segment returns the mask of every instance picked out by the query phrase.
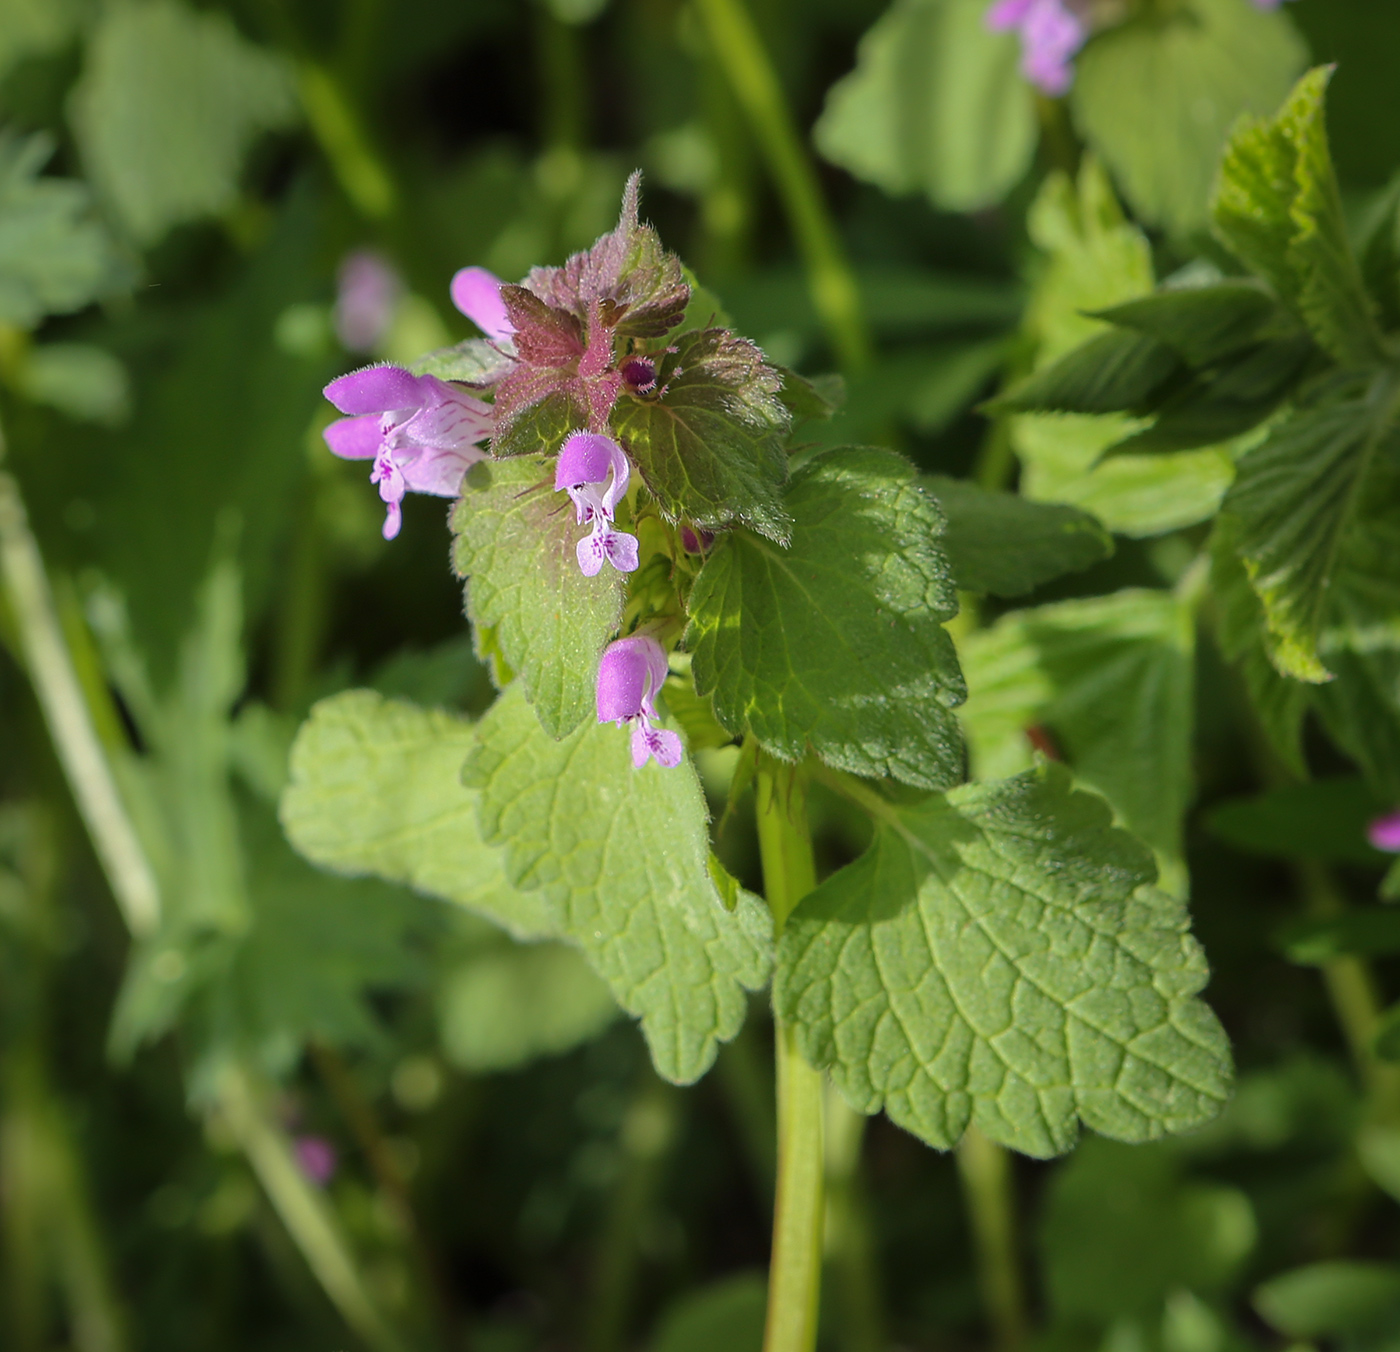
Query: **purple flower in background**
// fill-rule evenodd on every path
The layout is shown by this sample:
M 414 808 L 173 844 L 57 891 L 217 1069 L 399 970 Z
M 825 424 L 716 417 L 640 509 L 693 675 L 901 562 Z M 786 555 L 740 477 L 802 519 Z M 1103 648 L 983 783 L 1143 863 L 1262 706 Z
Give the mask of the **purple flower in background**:
M 410 491 L 445 497 L 456 496 L 465 469 L 486 455 L 478 446 L 492 434 L 492 407 L 453 385 L 429 375 L 415 376 L 401 367 L 384 365 L 365 368 L 337 379 L 325 388 L 325 396 L 343 413 L 351 415 L 330 425 L 323 434 L 331 451 L 342 458 L 374 460 L 371 477 L 388 509 L 383 531 L 384 539 L 394 539 L 401 528 L 401 500 Z
M 294 1151 L 297 1162 L 304 1175 L 319 1186 L 327 1184 L 337 1171 L 338 1159 L 334 1145 L 324 1136 L 304 1134 L 296 1137 L 294 1141 Z
M 593 577 L 600 571 L 605 560 L 620 572 L 635 572 L 640 561 L 637 537 L 612 529 L 616 505 L 626 492 L 630 476 L 630 464 L 624 452 L 611 438 L 597 433 L 575 432 L 564 441 L 556 466 L 555 491 L 567 491 L 575 506 L 578 523 L 592 524 L 592 532 L 577 543 L 578 565 L 585 576 Z
M 334 327 L 337 338 L 343 347 L 352 352 L 367 353 L 373 351 L 388 331 L 403 293 L 403 284 L 396 270 L 382 255 L 372 250 L 360 249 L 345 255 L 337 274 L 337 298 L 334 310 Z
M 996 0 L 986 14 L 986 25 L 994 31 L 1019 30 L 1022 44 L 1022 71 L 1027 79 L 1047 95 L 1058 97 L 1067 91 L 1073 80 L 1072 58 L 1084 43 L 1088 35 L 1085 23 L 1060 0 Z
M 1368 830 L 1368 839 L 1375 849 L 1391 853 L 1400 853 L 1400 810 L 1371 821 Z
M 671 768 L 679 764 L 682 757 L 682 744 L 677 733 L 652 726 L 658 716 L 653 699 L 668 674 L 666 654 L 654 638 L 639 634 L 613 642 L 603 653 L 598 670 L 596 700 L 598 722 L 632 723 L 631 750 L 634 767 L 640 768 L 653 756 L 662 767 Z
M 515 332 L 500 294 L 501 281 L 487 270 L 479 267 L 466 267 L 454 274 L 450 287 L 450 292 L 454 305 L 477 325 L 488 338 L 498 343 L 512 342 Z

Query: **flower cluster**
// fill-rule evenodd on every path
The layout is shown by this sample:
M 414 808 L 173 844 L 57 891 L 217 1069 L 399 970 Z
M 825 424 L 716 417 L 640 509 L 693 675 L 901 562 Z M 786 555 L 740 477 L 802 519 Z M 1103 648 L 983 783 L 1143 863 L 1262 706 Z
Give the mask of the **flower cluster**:
M 615 278 L 625 261 L 607 235 L 594 249 L 560 269 L 536 269 L 521 287 L 506 286 L 487 270 L 472 266 L 455 273 L 450 290 L 453 302 L 484 334 L 473 346 L 492 355 L 475 385 L 379 364 L 344 375 L 326 387 L 325 396 L 345 415 L 323 433 L 331 451 L 342 458 L 372 460 L 371 478 L 387 507 L 384 538 L 395 539 L 401 527 L 401 502 L 407 491 L 456 497 L 466 470 L 492 450 L 509 455 L 501 444 L 515 421 L 549 393 L 565 397 L 589 430 L 573 431 L 558 448 L 553 487 L 572 501 L 577 524 L 588 528 L 576 546 L 578 568 L 592 578 L 607 564 L 624 574 L 639 568 L 639 540 L 614 525 L 632 480 L 632 465 L 620 444 L 604 430 L 617 395 L 649 396 L 658 385 L 655 361 L 626 347 L 615 362 L 613 337 L 656 337 L 679 319 L 688 290 L 653 262 L 648 291 L 635 290 L 626 304 L 619 303 Z M 651 758 L 671 768 L 682 760 L 680 737 L 659 727 L 655 700 L 667 673 L 667 655 L 654 637 L 635 633 L 612 643 L 600 657 L 596 688 L 598 720 L 631 727 L 632 762 L 639 768 Z M 343 271 L 341 311 L 357 345 L 365 343 L 384 292 L 384 272 L 377 257 L 353 254 Z M 630 184 L 618 233 L 636 229 L 635 183 Z M 565 305 L 571 293 L 584 307 L 582 317 Z

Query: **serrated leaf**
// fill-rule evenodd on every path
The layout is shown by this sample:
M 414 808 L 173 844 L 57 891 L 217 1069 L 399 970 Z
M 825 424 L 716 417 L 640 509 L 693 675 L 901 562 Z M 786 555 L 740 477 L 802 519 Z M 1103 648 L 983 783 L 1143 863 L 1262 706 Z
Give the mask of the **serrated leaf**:
M 732 732 L 751 732 L 765 748 L 782 759 L 797 761 L 812 750 L 830 765 L 864 776 L 891 776 L 922 787 L 944 787 L 961 777 L 961 747 L 952 710 L 965 695 L 953 645 L 941 624 L 957 613 L 954 586 L 940 540 L 944 522 L 936 501 L 917 484 L 913 467 L 890 451 L 847 447 L 811 458 L 794 476 L 784 501 L 792 523 L 792 545 L 785 551 L 744 531 L 719 539 L 690 592 L 688 638 L 697 690 L 713 697 L 716 715 Z
M 1307 50 L 1287 17 L 1232 0 L 1192 0 L 1168 10 L 1153 10 L 1097 35 L 1077 58 L 1070 100 L 1076 127 L 1113 172 L 1138 218 L 1181 234 L 1205 223 L 1212 181 L 1228 131 L 1242 113 L 1273 113 L 1306 62 Z
M 386 698 L 370 690 L 351 690 L 319 702 L 297 734 L 290 756 L 290 779 L 282 795 L 279 812 L 288 839 L 303 856 L 320 867 L 351 876 L 373 875 L 455 903 L 485 916 L 518 939 L 551 936 L 555 929 L 537 894 L 518 891 L 506 880 L 501 852 L 485 844 L 477 827 L 477 795 L 461 784 L 460 765 L 474 743 L 474 724 L 464 718 Z
M 1193 714 L 1194 622 L 1190 608 L 1167 592 L 1133 590 L 1012 612 L 992 626 L 967 636 L 959 646 L 970 693 L 962 714 L 976 775 L 994 779 L 1021 771 L 1032 762 L 1031 727 L 1045 728 L 1077 778 L 1106 797 L 1127 827 L 1157 850 L 1169 891 L 1184 892 L 1182 822 L 1193 791 L 1190 764 Z
M 572 256 L 561 268 L 532 268 L 525 286 L 551 306 L 575 313 L 582 321 L 594 303 L 601 305 L 605 323 L 619 338 L 658 338 L 679 324 L 690 299 L 690 288 L 678 258 L 663 247 L 653 226 L 639 224 L 641 172 L 636 170 L 627 180 L 617 228 L 599 238 L 589 250 Z
M 1151 294 L 1099 311 L 1094 317 L 1148 335 L 1169 346 L 1192 368 L 1201 369 L 1254 345 L 1268 333 L 1291 327 L 1276 298 L 1254 281 L 1229 279 L 1208 285 L 1161 288 Z
M 1333 68 L 1318 66 L 1300 80 L 1276 117 L 1270 120 L 1248 119 L 1232 135 L 1221 169 L 1212 209 L 1215 226 L 1229 247 L 1299 313 L 1320 344 L 1340 362 L 1372 362 L 1382 355 L 1373 308 L 1351 247 L 1327 139 L 1324 99 Z
M 40 177 L 41 170 L 54 151 L 50 139 L 39 135 L 25 140 L 0 134 L 0 322 L 33 329 L 47 314 L 73 312 L 115 287 L 122 279 L 122 270 L 110 238 L 93 214 L 88 187 L 74 180 Z
M 785 368 L 776 367 L 782 382 L 778 397 L 794 419 L 799 421 L 812 418 L 829 419 L 840 410 L 846 399 L 846 382 L 839 374 L 830 374 L 809 379 Z
M 995 411 L 1097 414 L 1127 411 L 1142 412 L 1150 408 L 1169 380 L 1180 370 L 1180 360 L 1169 347 L 1146 335 L 1116 328 L 1099 334 L 1045 368 L 1040 369 L 991 403 Z
M 953 576 L 960 589 L 1006 597 L 1021 595 L 1067 573 L 1080 571 L 1112 555 L 1113 540 L 1092 516 L 1069 507 L 1031 502 L 1017 494 L 984 490 L 969 481 L 926 475 L 920 480 L 937 497 L 947 520 L 942 542 L 952 567 Z
M 244 151 L 258 132 L 287 125 L 296 115 L 295 81 L 287 61 L 242 39 L 225 13 L 195 11 L 169 0 L 104 6 L 88 45 L 85 69 L 70 102 L 71 119 L 88 173 L 137 242 L 152 245 L 173 225 L 227 210 L 236 201 Z
M 898 0 L 860 41 L 856 69 L 832 88 L 815 130 L 815 142 L 825 158 L 894 195 L 922 191 L 937 207 L 962 211 L 978 210 L 1001 199 L 1029 169 L 1037 138 L 1033 94 L 1017 71 L 1018 45 L 1013 35 L 988 30 L 982 0 Z
M 407 365 L 414 374 L 431 374 L 442 380 L 454 381 L 478 387 L 490 386 L 500 379 L 512 366 L 512 359 L 495 344 L 486 339 L 474 338 L 428 353 Z
M 1182 904 L 1149 887 L 1155 873 L 1145 847 L 1111 826 L 1102 801 L 1072 790 L 1064 769 L 1047 764 L 1009 781 L 964 786 L 914 807 L 881 812 L 874 841 L 863 857 L 831 877 L 795 909 L 779 942 L 774 1007 L 793 1026 L 806 1059 L 829 1070 L 844 1096 L 864 1113 L 883 1107 L 894 1121 L 940 1149 L 954 1146 L 969 1123 L 1005 1146 L 1039 1157 L 1062 1153 L 1074 1144 L 1079 1121 L 1114 1139 L 1142 1141 L 1189 1129 L 1215 1116 L 1227 1097 L 1232 1072 L 1225 1033 L 1198 995 L 1208 975 Z
M 505 850 L 507 876 L 518 888 L 540 891 L 562 934 L 581 948 L 624 1009 L 639 1018 L 659 1075 L 681 1084 L 696 1080 L 711 1065 L 720 1043 L 736 1035 L 747 1009 L 746 989 L 757 989 L 766 980 L 770 959 L 768 914 L 744 896 L 733 914 L 726 911 L 708 872 L 709 843 L 704 798 L 690 762 L 669 770 L 652 763 L 633 770 L 626 729 L 590 722 L 560 743 L 546 737 L 519 689 L 512 685 L 478 724 L 478 739 L 464 770 L 464 781 L 480 792 L 482 837 Z
M 613 414 L 613 426 L 666 517 L 714 529 L 739 522 L 780 543 L 786 543 L 790 528 L 781 504 L 781 490 L 788 474 L 784 441 L 790 418 L 779 396 L 783 381 L 754 344 L 716 328 L 680 334 L 660 365 L 657 396 L 621 399 Z
M 1324 682 L 1332 677 L 1318 655 L 1317 647 L 1342 538 L 1355 511 L 1358 491 L 1378 442 L 1389 431 L 1367 399 L 1348 399 L 1300 413 L 1275 428 L 1270 437 L 1241 460 L 1236 481 L 1221 510 L 1231 518 L 1242 561 L 1265 610 L 1270 656 L 1282 673 L 1307 682 Z
M 532 458 L 479 463 L 467 475 L 451 520 L 455 538 L 453 562 L 458 575 L 467 578 L 466 607 L 474 625 L 491 629 L 495 646 L 519 677 L 542 725 L 552 737 L 566 736 L 593 710 L 598 658 L 622 619 L 623 576 L 609 565 L 592 579 L 581 574 L 575 546 L 582 533 L 566 495 L 553 493 L 548 471 Z

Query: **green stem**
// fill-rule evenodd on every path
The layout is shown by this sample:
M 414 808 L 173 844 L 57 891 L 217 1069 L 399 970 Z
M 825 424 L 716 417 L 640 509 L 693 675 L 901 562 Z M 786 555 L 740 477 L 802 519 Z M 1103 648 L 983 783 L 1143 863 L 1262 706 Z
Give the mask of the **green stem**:
M 324 152 L 339 183 L 355 209 L 366 218 L 376 220 L 391 216 L 398 204 L 398 192 L 388 169 L 372 146 L 359 118 L 339 82 L 324 66 L 305 59 L 298 68 L 298 83 L 301 102 L 313 134 Z
M 827 1194 L 824 1243 L 825 1252 L 839 1296 L 840 1344 L 847 1352 L 881 1352 L 886 1346 L 878 1263 L 876 1259 L 869 1203 L 861 1181 L 860 1158 L 868 1118 L 851 1107 L 828 1081 L 825 1098 L 825 1183 Z
M 775 1020 L 778 1148 L 777 1180 L 764 1352 L 813 1352 L 817 1339 L 823 1239 L 823 1078 L 801 1057 L 793 1029 Z M 815 887 L 815 864 L 806 814 L 805 785 L 798 769 L 761 757 L 756 779 L 756 814 L 766 893 L 777 937 L 798 902 Z
M 957 1148 L 957 1162 L 973 1230 L 981 1297 L 1000 1352 L 1017 1352 L 1025 1343 L 1027 1331 L 1024 1293 L 1016 1247 L 1013 1183 L 1008 1152 L 982 1134 L 976 1126 L 969 1126 Z
M 853 374 L 867 368 L 873 356 L 873 343 L 863 314 L 858 288 L 841 240 L 822 193 L 814 165 L 802 141 L 773 66 L 752 19 L 741 0 L 695 0 L 717 58 L 749 120 L 773 178 L 806 269 L 814 308 L 825 326 L 842 367 Z

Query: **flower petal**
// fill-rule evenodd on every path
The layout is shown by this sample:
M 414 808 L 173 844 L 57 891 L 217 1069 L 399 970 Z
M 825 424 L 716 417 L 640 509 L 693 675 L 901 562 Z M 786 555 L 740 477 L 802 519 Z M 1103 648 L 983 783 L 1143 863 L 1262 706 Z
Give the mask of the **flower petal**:
M 329 425 L 323 432 L 323 436 L 330 450 L 339 457 L 349 459 L 373 458 L 378 452 L 383 439 L 381 417 L 377 414 L 366 414 L 356 417 L 343 418 Z
M 609 561 L 617 571 L 625 573 L 635 572 L 639 565 L 639 545 L 636 536 L 626 533 L 605 528 L 596 535 L 602 550 Z
M 342 376 L 325 387 L 324 396 L 343 413 L 352 415 L 389 412 L 420 407 L 424 401 L 425 392 L 421 380 L 402 367 L 390 365 L 376 365 Z
M 601 569 L 605 560 L 605 553 L 599 534 L 591 534 L 580 539 L 576 547 L 576 554 L 580 570 L 586 578 L 596 576 Z
M 1372 821 L 1368 829 L 1368 838 L 1372 846 L 1378 850 L 1394 853 L 1400 853 L 1400 810 Z
M 469 467 L 485 457 L 485 452 L 470 447 L 463 449 L 443 450 L 427 448 L 414 458 L 401 461 L 403 479 L 409 491 L 443 497 L 456 497 L 460 490 L 462 476 Z
M 560 491 L 586 484 L 602 484 L 608 479 L 609 469 L 615 469 L 616 457 L 621 457 L 625 467 L 626 459 L 621 450 L 608 436 L 586 432 L 574 432 L 567 437 L 561 447 L 556 467 L 555 491 Z
M 455 306 L 478 326 L 487 337 L 500 342 L 512 339 L 515 331 L 500 295 L 501 281 L 487 270 L 479 267 L 469 267 L 459 270 L 453 277 L 450 288 L 451 297 Z

